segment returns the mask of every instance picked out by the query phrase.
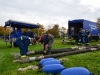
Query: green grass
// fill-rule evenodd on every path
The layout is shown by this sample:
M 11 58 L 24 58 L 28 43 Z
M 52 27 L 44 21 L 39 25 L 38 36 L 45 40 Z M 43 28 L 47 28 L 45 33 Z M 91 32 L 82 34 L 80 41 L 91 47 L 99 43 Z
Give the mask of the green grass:
M 18 47 L 12 48 L 11 49 L 11 44 L 10 46 L 9 42 L 7 46 L 6 43 L 2 40 L 0 40 L 0 75 L 46 75 L 43 73 L 38 73 L 37 70 L 29 70 L 21 72 L 18 72 L 17 69 L 19 68 L 26 67 L 30 65 L 35 65 L 39 62 L 33 61 L 35 62 L 27 63 L 23 64 L 11 62 L 13 61 L 13 59 L 10 55 L 10 54 L 15 52 L 19 52 L 19 48 Z M 94 73 L 96 74 L 94 75 L 100 75 L 100 51 L 95 51 L 97 52 L 89 52 L 87 53 L 74 55 L 64 56 L 64 58 L 68 58 L 69 59 L 65 61 L 64 59 L 63 63 L 64 61 L 64 66 L 67 68 L 71 67 L 75 67 L 79 66 L 87 68 L 88 70 Z M 53 46 L 53 49 L 61 48 L 65 48 L 73 46 L 74 46 L 76 45 L 72 45 L 62 44 L 60 39 L 55 39 Z M 40 43 L 39 45 L 35 45 L 29 46 L 29 50 L 42 50 L 41 45 Z M 92 45 L 95 44 L 99 44 L 100 42 L 100 41 L 98 42 L 93 42 L 89 43 Z

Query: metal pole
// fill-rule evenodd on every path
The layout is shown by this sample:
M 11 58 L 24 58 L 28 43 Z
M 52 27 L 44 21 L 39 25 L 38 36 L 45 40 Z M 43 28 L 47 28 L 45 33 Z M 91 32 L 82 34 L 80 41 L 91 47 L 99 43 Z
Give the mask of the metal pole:
M 10 33 L 11 28 L 11 24 L 10 23 L 9 32 L 9 41 L 11 42 L 12 46 L 12 48 L 14 48 L 14 44 L 13 39 L 10 38 L 10 35 L 11 31 Z
M 38 37 L 39 35 L 39 27 L 38 29 Z

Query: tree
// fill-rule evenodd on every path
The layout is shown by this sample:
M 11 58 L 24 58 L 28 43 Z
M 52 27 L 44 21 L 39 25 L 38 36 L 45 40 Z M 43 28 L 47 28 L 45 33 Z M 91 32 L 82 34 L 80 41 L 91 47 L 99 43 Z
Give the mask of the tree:
M 45 29 L 43 25 L 38 23 L 37 23 L 39 26 L 39 28 L 32 29 L 32 31 L 36 34 L 34 35 L 38 36 L 42 35 L 45 31 Z
M 35 28 L 31 29 L 32 33 L 33 31 L 35 36 L 39 36 L 42 35 L 45 31 L 45 29 L 43 25 L 38 23 L 37 23 L 39 26 L 39 28 Z M 26 28 L 22 28 L 23 35 L 24 34 L 29 30 Z
M 0 36 L 4 35 L 3 34 L 3 28 L 4 27 L 0 26 Z
M 65 27 L 61 27 L 60 30 L 60 37 L 63 38 L 66 36 L 67 32 L 66 28 Z
M 100 18 L 98 18 L 97 20 L 97 24 L 99 31 L 100 29 Z
M 0 26 L 0 36 L 4 36 L 4 34 L 5 28 L 2 26 Z M 11 32 L 9 27 L 7 27 L 6 30 L 5 34 L 8 35 L 9 33 L 10 32 Z
M 47 31 L 53 35 L 54 35 L 54 37 L 58 38 L 59 36 L 59 25 L 58 24 L 54 24 L 53 27 L 48 29 Z

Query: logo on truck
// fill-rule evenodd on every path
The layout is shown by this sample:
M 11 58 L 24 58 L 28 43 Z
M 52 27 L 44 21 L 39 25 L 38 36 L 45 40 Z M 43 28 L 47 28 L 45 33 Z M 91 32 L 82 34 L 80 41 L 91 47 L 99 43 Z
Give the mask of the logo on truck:
M 94 25 L 90 24 L 89 25 L 92 30 L 96 30 L 98 28 Z

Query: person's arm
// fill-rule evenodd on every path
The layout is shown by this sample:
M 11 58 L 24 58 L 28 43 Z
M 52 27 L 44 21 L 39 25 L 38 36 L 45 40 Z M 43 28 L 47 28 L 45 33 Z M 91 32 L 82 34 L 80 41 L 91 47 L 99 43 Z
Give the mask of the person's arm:
M 43 42 L 42 46 L 42 50 L 43 48 L 44 53 L 47 53 L 48 48 L 48 44 L 44 44 Z
M 88 32 L 88 36 L 89 38 L 91 34 L 89 33 L 91 32 Z
M 42 40 L 42 36 L 40 36 L 38 40 L 38 42 L 41 42 Z

